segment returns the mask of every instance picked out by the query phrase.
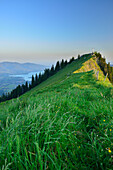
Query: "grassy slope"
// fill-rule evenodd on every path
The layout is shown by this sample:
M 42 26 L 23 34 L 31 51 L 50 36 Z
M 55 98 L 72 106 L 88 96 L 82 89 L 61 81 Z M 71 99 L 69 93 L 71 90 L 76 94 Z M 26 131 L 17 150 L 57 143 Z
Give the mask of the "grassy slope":
M 83 169 L 113 169 L 112 150 L 113 152 L 113 134 L 112 130 L 113 122 L 113 89 L 108 79 L 104 83 L 104 76 L 100 69 L 96 63 L 95 59 L 88 55 L 86 55 L 84 60 L 84 57 L 79 60 L 77 60 L 70 64 L 65 68 L 38 86 L 22 96 L 20 98 L 5 102 L 0 104 L 0 126 L 1 130 L 0 139 L 0 164 L 1 168 L 7 166 L 11 169 Z M 99 70 L 99 79 L 97 82 L 95 74 L 91 69 L 95 70 Z

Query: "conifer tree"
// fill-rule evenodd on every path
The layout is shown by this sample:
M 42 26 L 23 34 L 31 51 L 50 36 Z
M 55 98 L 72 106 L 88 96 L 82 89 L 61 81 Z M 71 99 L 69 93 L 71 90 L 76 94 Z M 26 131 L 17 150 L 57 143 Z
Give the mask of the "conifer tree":
M 56 72 L 60 70 L 60 65 L 58 60 L 55 67 L 55 72 Z
M 25 87 L 25 92 L 29 91 L 28 90 L 28 82 L 26 80 Z
M 51 77 L 53 75 L 55 70 L 54 69 L 54 65 L 52 65 L 50 72 Z
M 74 57 L 72 57 L 69 62 L 70 63 L 72 63 L 74 61 Z
M 44 79 L 45 81 L 48 77 L 49 79 L 50 74 L 50 70 L 49 69 L 45 69 L 43 76 L 44 74 Z
M 63 59 L 62 58 L 61 65 L 61 69 L 64 68 L 65 64 Z
M 37 82 L 38 78 L 37 74 L 36 72 L 35 78 L 35 82 Z
M 34 87 L 34 84 L 35 80 L 33 74 L 32 77 L 31 86 Z
M 78 54 L 78 59 L 80 59 L 80 54 Z
M 64 65 L 66 66 L 68 64 L 67 60 L 65 60 Z

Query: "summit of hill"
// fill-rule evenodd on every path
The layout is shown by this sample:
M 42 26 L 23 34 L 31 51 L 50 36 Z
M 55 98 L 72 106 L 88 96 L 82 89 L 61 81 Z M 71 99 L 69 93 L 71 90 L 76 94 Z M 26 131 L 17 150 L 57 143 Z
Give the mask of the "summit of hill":
M 113 138 L 112 140 L 113 132 L 113 87 L 109 80 L 104 74 L 97 62 L 96 56 L 91 54 L 85 54 L 79 59 L 77 59 L 37 86 L 18 98 L 0 103 L 0 157 L 1 155 L 0 164 L 2 169 L 6 167 L 10 169 L 51 169 L 61 170 L 64 169 L 93 169 L 113 169 L 113 162 L 112 158 L 113 150 Z

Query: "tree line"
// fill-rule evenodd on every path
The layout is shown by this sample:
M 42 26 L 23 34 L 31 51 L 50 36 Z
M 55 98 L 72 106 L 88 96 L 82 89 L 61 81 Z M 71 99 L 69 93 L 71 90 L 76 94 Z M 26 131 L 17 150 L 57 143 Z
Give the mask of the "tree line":
M 47 67 L 44 71 L 44 73 L 39 73 L 39 75 L 36 74 L 34 77 L 32 74 L 32 78 L 31 83 L 28 83 L 26 80 L 26 83 L 21 85 L 19 85 L 14 89 L 10 92 L 2 95 L 1 97 L 0 95 L 0 102 L 1 102 L 15 98 L 16 98 L 22 95 L 33 88 L 49 78 L 50 77 L 57 73 L 58 71 L 62 69 L 68 64 L 73 62 L 74 61 L 74 57 L 72 57 L 69 61 L 69 63 L 66 59 L 64 62 L 63 58 L 61 62 L 57 61 L 55 67 L 53 64 L 50 69 L 48 68 Z
M 96 55 L 97 59 L 97 61 L 100 67 L 104 74 L 104 75 L 108 74 L 108 77 L 111 83 L 113 84 L 113 67 L 110 66 L 110 62 L 109 61 L 107 65 L 105 57 L 103 58 L 101 54 L 96 52 L 94 54 Z

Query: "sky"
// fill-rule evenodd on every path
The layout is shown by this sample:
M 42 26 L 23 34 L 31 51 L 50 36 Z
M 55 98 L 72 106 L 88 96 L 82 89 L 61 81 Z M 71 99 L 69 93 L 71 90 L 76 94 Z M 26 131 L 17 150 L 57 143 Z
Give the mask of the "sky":
M 113 63 L 113 0 L 0 0 L 0 62 L 5 61 L 28 62 L 50 65 L 48 64 L 54 64 L 58 60 L 64 59 L 68 59 L 73 56 L 76 58 L 78 54 L 83 55 L 81 54 L 92 52 L 92 50 L 96 51 L 101 52 L 102 55 L 106 57 L 107 62 Z

